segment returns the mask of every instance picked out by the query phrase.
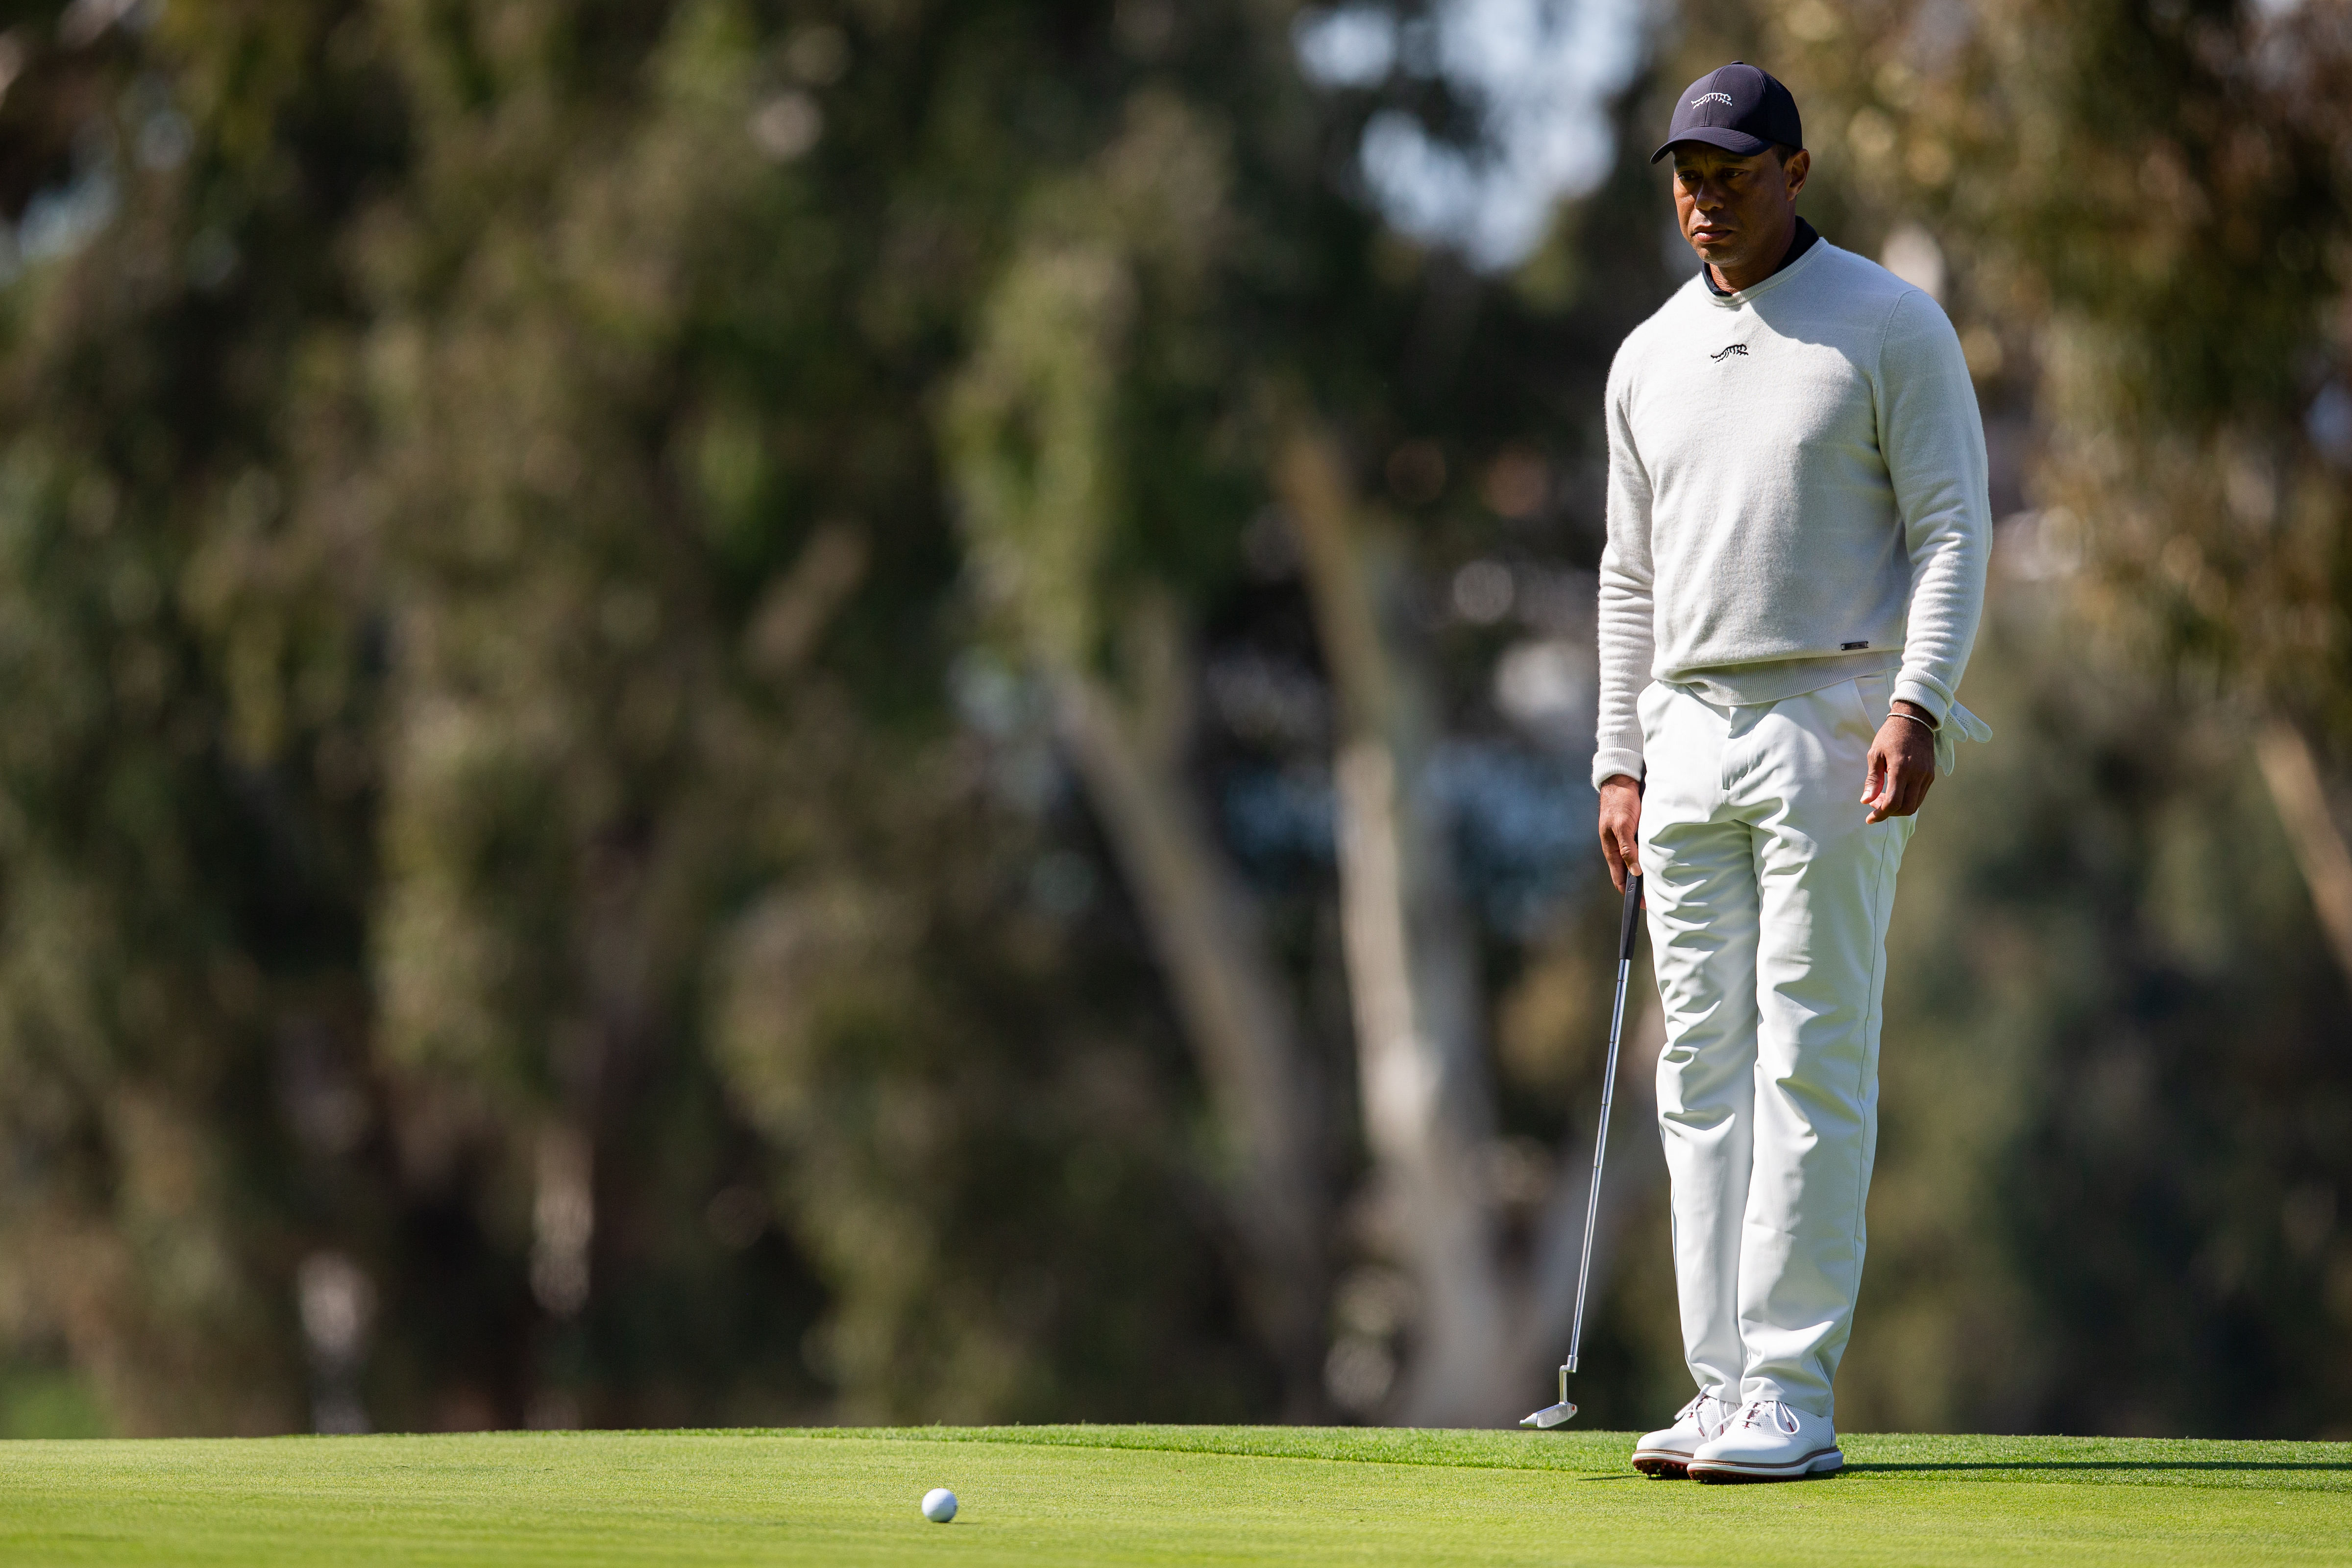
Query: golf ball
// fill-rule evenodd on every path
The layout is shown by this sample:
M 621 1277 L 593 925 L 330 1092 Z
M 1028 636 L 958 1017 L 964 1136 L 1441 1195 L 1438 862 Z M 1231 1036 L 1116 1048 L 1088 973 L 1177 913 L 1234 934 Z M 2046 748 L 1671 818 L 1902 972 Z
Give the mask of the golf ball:
M 938 1523 L 948 1523 L 956 1516 L 959 1502 L 951 1491 L 941 1487 L 928 1491 L 921 1501 L 921 1511 L 926 1519 Z

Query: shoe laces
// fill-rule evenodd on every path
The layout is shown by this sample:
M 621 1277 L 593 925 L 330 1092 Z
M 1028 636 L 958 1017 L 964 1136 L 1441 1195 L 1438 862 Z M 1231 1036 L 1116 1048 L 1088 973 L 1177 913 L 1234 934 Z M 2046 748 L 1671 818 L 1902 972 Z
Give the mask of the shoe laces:
M 1711 1405 L 1728 1407 L 1728 1402 L 1711 1393 L 1702 1392 L 1696 1395 L 1679 1411 L 1675 1418 L 1675 1424 L 1696 1418 L 1703 1427 L 1707 1420 L 1707 1406 Z
M 1783 1436 L 1795 1436 L 1800 1429 L 1800 1422 L 1795 1413 L 1779 1399 L 1751 1399 L 1741 1406 L 1735 1419 L 1737 1425 L 1746 1427 L 1767 1426 Z

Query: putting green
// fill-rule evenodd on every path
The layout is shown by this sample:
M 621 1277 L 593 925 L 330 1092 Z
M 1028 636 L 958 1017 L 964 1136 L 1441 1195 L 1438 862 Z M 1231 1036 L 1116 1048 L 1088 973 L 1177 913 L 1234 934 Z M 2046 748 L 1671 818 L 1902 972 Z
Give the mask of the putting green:
M 1648 1481 L 1625 1470 L 1626 1435 L 1229 1427 L 1034 1427 L 1022 1428 L 551 1434 L 165 1441 L 31 1441 L 0 1445 L 0 1560 L 9 1563 L 340 1564 L 346 1563 L 1174 1563 L 1881 1564 L 2352 1563 L 2352 1444 L 1856 1436 L 1844 1476 L 1796 1485 L 1727 1487 Z M 963 1512 L 944 1528 L 920 1519 L 918 1500 L 935 1484 L 958 1492 Z

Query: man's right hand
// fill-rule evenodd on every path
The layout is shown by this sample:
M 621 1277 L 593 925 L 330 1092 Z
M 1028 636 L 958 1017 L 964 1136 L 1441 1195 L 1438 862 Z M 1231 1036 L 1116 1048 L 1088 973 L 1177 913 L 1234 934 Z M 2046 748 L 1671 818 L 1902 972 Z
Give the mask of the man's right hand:
M 1622 892 L 1629 874 L 1640 874 L 1638 842 L 1642 798 L 1641 784 L 1629 776 L 1618 773 L 1602 782 L 1599 791 L 1598 831 L 1615 888 Z

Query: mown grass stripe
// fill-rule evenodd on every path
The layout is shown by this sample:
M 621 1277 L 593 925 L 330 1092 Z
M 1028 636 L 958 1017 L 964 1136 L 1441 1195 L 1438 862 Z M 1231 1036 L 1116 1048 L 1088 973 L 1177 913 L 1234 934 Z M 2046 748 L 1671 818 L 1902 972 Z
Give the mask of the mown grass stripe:
M 1727 1489 L 1644 1480 L 1622 1468 L 1629 1435 L 1338 1429 L 1048 1426 L 488 1435 L 239 1440 L 32 1442 L 0 1444 L 0 1563 L 114 1568 L 662 1568 L 795 1565 L 1127 1568 L 1269 1568 L 1300 1563 L 1453 1568 L 1675 1568 L 1726 1561 L 1751 1568 L 2132 1568 L 2154 1561 L 2329 1567 L 2352 1562 L 2352 1449 L 2344 1445 L 2074 1438 L 1858 1436 L 1853 1473 L 1816 1484 Z M 916 1503 L 936 1485 L 955 1489 L 965 1507 L 953 1526 L 927 1524 Z
M 2266 1440 L 1857 1434 L 1842 1439 L 1851 1474 L 1879 1477 L 2140 1485 L 2241 1486 L 2352 1490 L 2352 1444 Z M 1013 1444 L 1474 1468 L 1593 1473 L 1622 1472 L 1635 1434 L 1601 1431 L 1532 1433 L 1461 1430 L 1055 1425 L 980 1427 L 943 1426 L 809 1429 L 806 1435 L 829 1438 Z

